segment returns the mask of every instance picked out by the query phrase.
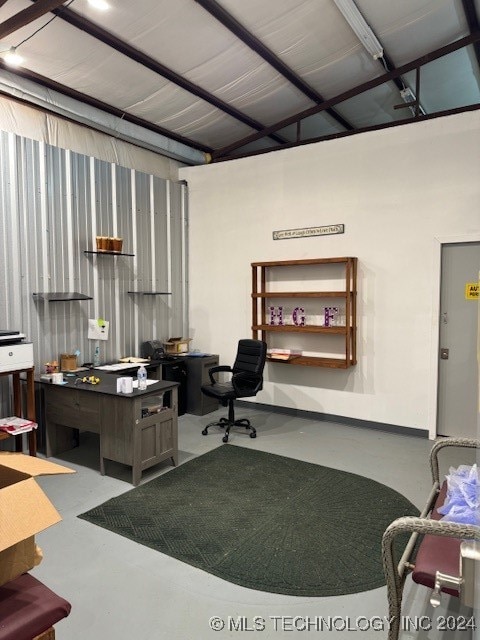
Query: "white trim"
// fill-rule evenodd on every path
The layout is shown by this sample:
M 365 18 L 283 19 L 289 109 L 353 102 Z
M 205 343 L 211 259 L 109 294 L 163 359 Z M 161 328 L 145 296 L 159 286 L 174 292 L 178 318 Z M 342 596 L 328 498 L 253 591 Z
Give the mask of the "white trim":
M 436 281 L 432 283 L 433 298 L 432 301 L 432 328 L 431 351 L 430 374 L 430 384 L 428 418 L 428 423 L 429 439 L 435 439 L 437 435 L 438 405 L 438 354 L 440 335 L 440 325 L 439 321 L 440 307 L 441 267 L 441 260 L 442 246 L 447 244 L 480 242 L 480 234 L 469 234 L 471 235 L 451 236 L 442 236 L 434 238 L 433 254 L 433 268 L 432 273 L 437 275 Z

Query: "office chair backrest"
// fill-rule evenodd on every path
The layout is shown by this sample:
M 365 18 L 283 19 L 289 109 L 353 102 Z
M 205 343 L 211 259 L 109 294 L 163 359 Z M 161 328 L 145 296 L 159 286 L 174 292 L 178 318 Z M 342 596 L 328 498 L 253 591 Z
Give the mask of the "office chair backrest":
M 232 366 L 233 374 L 240 372 L 250 372 L 257 375 L 254 377 L 262 376 L 266 358 L 267 346 L 265 342 L 259 340 L 247 339 L 239 339 L 237 354 L 233 368 Z

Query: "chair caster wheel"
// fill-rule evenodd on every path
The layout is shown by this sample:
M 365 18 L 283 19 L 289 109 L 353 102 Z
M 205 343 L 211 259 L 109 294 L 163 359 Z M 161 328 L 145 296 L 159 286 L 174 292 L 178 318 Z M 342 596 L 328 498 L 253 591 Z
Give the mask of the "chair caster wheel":
M 228 442 L 228 436 L 224 436 L 222 439 L 223 442 L 226 443 Z
M 249 434 L 250 436 L 250 438 L 256 438 L 256 433 L 253 433 L 253 432 Z
M 202 435 L 208 435 L 208 433 L 207 429 L 202 430 Z

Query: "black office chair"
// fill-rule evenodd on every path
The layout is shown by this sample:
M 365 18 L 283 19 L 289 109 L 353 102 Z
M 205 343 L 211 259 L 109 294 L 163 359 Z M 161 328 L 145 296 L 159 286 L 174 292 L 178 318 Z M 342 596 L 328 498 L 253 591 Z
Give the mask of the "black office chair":
M 266 359 L 267 345 L 264 341 L 249 339 L 240 339 L 238 345 L 237 355 L 233 367 L 225 366 L 217 366 L 210 369 L 209 373 L 211 384 L 204 385 L 200 388 L 205 395 L 219 400 L 222 405 L 229 407 L 228 418 L 223 417 L 217 422 L 209 423 L 201 433 L 207 436 L 209 427 L 218 426 L 225 429 L 225 434 L 222 441 L 227 443 L 231 427 L 240 426 L 250 430 L 250 438 L 256 438 L 256 431 L 248 419 L 243 418 L 236 420 L 234 414 L 234 401 L 238 398 L 255 396 L 263 387 L 263 371 Z M 218 382 L 213 375 L 219 372 L 231 373 L 231 379 L 226 382 Z

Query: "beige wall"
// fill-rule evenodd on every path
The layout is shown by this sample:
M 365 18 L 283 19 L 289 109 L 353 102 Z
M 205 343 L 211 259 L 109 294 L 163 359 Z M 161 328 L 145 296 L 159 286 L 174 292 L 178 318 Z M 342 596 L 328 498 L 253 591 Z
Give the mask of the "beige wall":
M 435 433 L 436 411 L 436 357 L 438 341 L 438 309 L 439 261 L 441 240 L 480 240 L 480 110 L 214 165 L 180 169 L 180 178 L 188 181 L 190 225 L 190 310 L 192 347 L 220 354 L 223 363 L 233 360 L 237 339 L 251 336 L 250 263 L 254 261 L 352 255 L 359 258 L 358 331 L 358 365 L 348 371 L 267 364 L 264 390 L 256 397 L 259 402 L 422 429 Z M 271 238 L 274 230 L 325 225 L 344 222 L 346 230 L 344 235 L 275 241 Z

